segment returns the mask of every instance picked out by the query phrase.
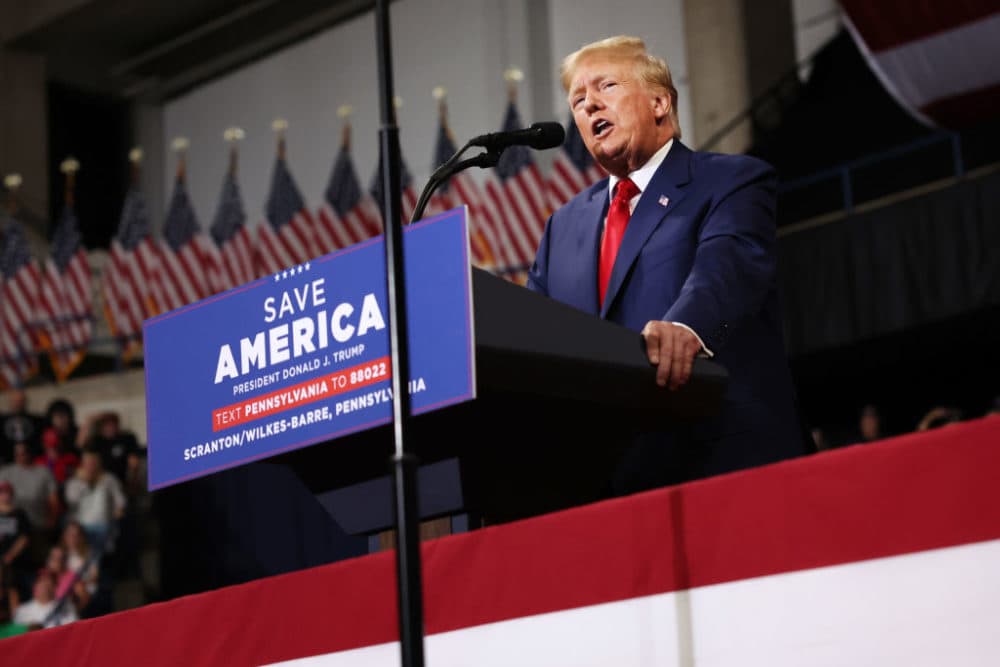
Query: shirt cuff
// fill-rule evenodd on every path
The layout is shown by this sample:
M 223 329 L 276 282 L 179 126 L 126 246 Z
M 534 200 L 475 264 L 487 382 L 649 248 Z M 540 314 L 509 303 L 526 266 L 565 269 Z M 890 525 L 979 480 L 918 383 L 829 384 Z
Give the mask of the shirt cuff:
M 714 357 L 714 353 L 706 346 L 700 336 L 690 327 L 680 322 L 673 321 L 672 324 L 682 327 L 692 333 L 696 338 L 701 347 L 701 351 L 696 356 L 707 358 L 711 358 Z

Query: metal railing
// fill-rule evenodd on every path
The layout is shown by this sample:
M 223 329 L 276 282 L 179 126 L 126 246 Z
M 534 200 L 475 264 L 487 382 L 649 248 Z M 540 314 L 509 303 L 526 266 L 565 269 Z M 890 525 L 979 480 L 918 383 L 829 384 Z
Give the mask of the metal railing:
M 898 146 L 837 165 L 806 176 L 779 183 L 779 195 L 785 195 L 826 182 L 838 181 L 841 193 L 841 206 L 837 209 L 849 213 L 853 212 L 857 203 L 854 184 L 854 176 L 858 170 L 912 155 L 937 145 L 950 144 L 951 160 L 951 175 L 957 179 L 965 175 L 966 167 L 963 158 L 961 137 L 958 133 L 949 131 L 938 132 Z

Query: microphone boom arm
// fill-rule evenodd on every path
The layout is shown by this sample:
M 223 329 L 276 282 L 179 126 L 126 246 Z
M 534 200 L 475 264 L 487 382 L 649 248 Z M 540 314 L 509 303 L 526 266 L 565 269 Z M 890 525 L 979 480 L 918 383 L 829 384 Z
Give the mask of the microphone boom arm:
M 451 158 L 436 169 L 429 179 L 422 192 L 410 220 L 411 224 L 421 219 L 425 208 L 431 196 L 440 184 L 455 174 L 470 167 L 488 168 L 495 166 L 498 162 L 503 150 L 488 150 L 469 158 L 459 160 L 462 154 L 472 147 L 471 141 L 454 154 Z

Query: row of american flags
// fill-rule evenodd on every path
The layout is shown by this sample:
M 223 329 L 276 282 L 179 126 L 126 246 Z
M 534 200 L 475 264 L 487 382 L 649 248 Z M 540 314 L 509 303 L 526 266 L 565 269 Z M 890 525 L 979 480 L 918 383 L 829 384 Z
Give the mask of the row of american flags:
M 96 315 L 104 317 L 126 361 L 140 352 L 143 320 L 381 234 L 382 229 L 380 168 L 376 168 L 367 190 L 362 186 L 351 158 L 350 127 L 347 123 L 321 202 L 312 208 L 303 198 L 287 161 L 281 131 L 263 218 L 257 226 L 248 226 L 239 184 L 235 142 L 211 224 L 204 230 L 188 196 L 182 152 L 160 237 L 154 235 L 145 198 L 138 184 L 139 155 L 133 155 L 133 177 L 101 277 L 92 277 L 73 207 L 72 175 L 68 174 L 66 203 L 52 234 L 49 256 L 39 260 L 32 257 L 23 227 L 13 210 L 0 218 L 0 386 L 21 386 L 39 372 L 39 357 L 46 354 L 58 382 L 70 376 L 87 353 L 94 333 Z M 507 149 L 496 167 L 475 180 L 468 172 L 459 173 L 438 188 L 426 206 L 425 217 L 467 204 L 470 218 L 470 247 L 474 265 L 522 282 L 549 213 L 604 175 L 592 160 L 570 118 L 565 142 L 545 175 L 525 146 Z M 432 164 L 435 168 L 457 152 L 442 101 Z M 401 168 L 401 200 L 404 219 L 410 221 L 419 198 L 404 158 Z M 501 130 L 523 128 L 515 101 L 509 101 Z

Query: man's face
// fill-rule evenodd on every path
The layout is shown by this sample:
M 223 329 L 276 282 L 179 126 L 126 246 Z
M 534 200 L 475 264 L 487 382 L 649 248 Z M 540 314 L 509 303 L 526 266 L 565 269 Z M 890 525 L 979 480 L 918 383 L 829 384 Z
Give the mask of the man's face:
M 26 395 L 23 390 L 18 389 L 14 389 L 10 392 L 8 400 L 10 413 L 18 414 L 24 412 L 26 408 Z
M 610 173 L 623 177 L 643 165 L 673 134 L 669 119 L 669 97 L 666 93 L 652 89 L 637 75 L 636 68 L 632 62 L 603 55 L 595 55 L 585 58 L 578 64 L 569 88 L 568 100 L 578 129 L 589 151 L 600 165 Z
M 97 455 L 91 452 L 86 452 L 81 458 L 80 466 L 84 473 L 88 475 L 94 475 L 99 471 L 100 465 L 100 461 Z
M 862 414 L 860 421 L 860 430 L 864 438 L 869 439 L 878 439 L 880 432 L 880 420 L 878 414 L 873 411 L 867 411 Z
M 119 425 L 116 419 L 108 417 L 102 420 L 99 427 L 100 436 L 105 439 L 112 439 L 118 436 L 119 429 Z
M 33 596 L 37 601 L 45 603 L 51 601 L 54 597 L 54 582 L 50 576 L 38 576 L 33 586 Z
M 14 461 L 19 465 L 25 466 L 31 464 L 30 453 L 27 443 L 16 443 L 14 447 Z

